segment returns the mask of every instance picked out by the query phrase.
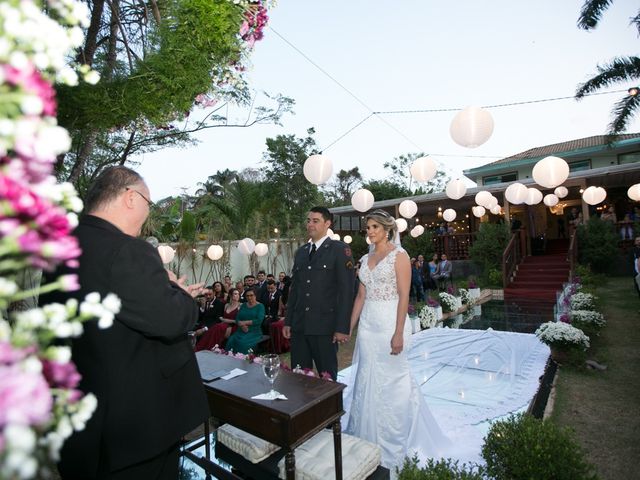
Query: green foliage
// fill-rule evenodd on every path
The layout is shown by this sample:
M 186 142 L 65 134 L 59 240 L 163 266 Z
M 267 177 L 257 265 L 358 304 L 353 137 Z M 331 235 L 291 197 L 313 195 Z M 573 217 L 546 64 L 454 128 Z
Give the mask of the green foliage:
M 482 448 L 482 456 L 486 462 L 487 472 L 491 478 L 498 480 L 527 479 L 583 480 L 597 478 L 592 466 L 586 461 L 584 453 L 569 430 L 558 426 L 550 421 L 542 421 L 526 414 L 516 414 L 504 420 L 495 422 L 488 433 Z
M 493 268 L 488 270 L 487 276 L 488 284 L 491 287 L 498 288 L 502 288 L 503 284 L 503 279 L 501 270 Z
M 435 251 L 432 234 L 432 232 L 425 230 L 423 234 L 415 238 L 410 235 L 406 235 L 402 240 L 402 244 L 410 258 L 417 258 L 421 253 L 425 259 L 430 259 L 433 255 Z
M 351 201 L 351 197 L 357 188 L 361 183 L 363 179 L 358 166 L 348 170 L 341 169 L 330 183 L 325 187 L 323 192 L 327 201 L 328 206 L 336 206 L 349 205 Z
M 393 199 L 410 196 L 413 193 L 404 185 L 396 183 L 389 180 L 372 180 L 363 184 L 363 188 L 369 189 L 373 195 L 376 201 Z
M 460 466 L 456 460 L 455 462 L 450 459 L 439 459 L 441 460 L 428 459 L 424 467 L 419 467 L 417 455 L 411 459 L 405 458 L 403 465 L 398 471 L 398 480 L 481 480 L 485 479 L 483 466 L 468 466 L 464 464 Z
M 511 234 L 507 225 L 502 223 L 482 223 L 478 231 L 474 242 L 469 250 L 469 254 L 472 261 L 482 268 L 485 275 L 489 276 L 491 270 L 496 270 L 501 271 L 502 267 L 502 256 L 510 238 Z M 499 284 L 502 284 L 501 278 Z
M 355 261 L 359 261 L 364 255 L 368 253 L 369 249 L 369 245 L 367 244 L 364 235 L 359 233 L 352 234 L 352 241 L 350 247 L 352 251 L 352 255 Z
M 618 254 L 617 242 L 619 238 L 609 222 L 605 222 L 597 217 L 591 217 L 587 223 L 579 226 L 577 231 L 578 239 L 578 250 L 579 262 L 584 265 L 589 265 L 593 271 L 607 273 L 614 264 L 613 260 Z

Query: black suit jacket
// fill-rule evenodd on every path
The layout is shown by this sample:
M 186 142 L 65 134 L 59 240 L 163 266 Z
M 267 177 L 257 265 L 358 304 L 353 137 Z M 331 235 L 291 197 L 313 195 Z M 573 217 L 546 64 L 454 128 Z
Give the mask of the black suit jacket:
M 282 295 L 281 291 L 275 290 L 273 299 L 270 298 L 271 294 L 267 291 L 263 298 L 264 301 L 262 302 L 265 306 L 265 314 L 274 318 L 278 317 L 280 299 Z
M 156 249 L 146 242 L 125 234 L 113 225 L 99 218 L 87 215 L 82 218 L 75 232 L 82 250 L 77 271 L 82 289 L 72 296 L 80 299 L 90 292 L 98 292 L 103 297 L 114 292 L 122 302 L 121 310 L 110 329 L 100 330 L 95 321 L 85 322 L 85 331 L 72 345 L 73 358 L 82 377 L 80 390 L 96 394 L 99 406 L 84 430 L 73 435 L 64 445 L 60 467 L 63 478 L 95 478 L 99 462 L 107 458 L 111 470 L 119 469 L 160 454 L 209 417 L 207 402 L 194 355 L 186 334 L 198 320 L 198 307 L 190 295 L 169 280 Z
M 353 303 L 354 265 L 350 249 L 345 243 L 326 238 L 311 260 L 309 258 L 311 243 L 304 245 L 296 251 L 286 313 L 285 324 L 291 326 L 292 331 L 309 335 L 332 335 L 336 332 L 349 334 L 350 326 L 350 317 Z

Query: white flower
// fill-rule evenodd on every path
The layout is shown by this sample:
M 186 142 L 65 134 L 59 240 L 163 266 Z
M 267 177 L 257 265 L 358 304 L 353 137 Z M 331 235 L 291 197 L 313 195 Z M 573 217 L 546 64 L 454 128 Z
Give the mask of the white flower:
M 42 370 L 42 365 L 39 359 L 33 356 L 29 356 L 21 362 L 22 369 L 27 373 L 40 373 Z
M 58 75 L 58 79 L 60 82 L 70 86 L 74 86 L 78 85 L 78 77 L 75 71 L 69 67 L 65 66 L 59 71 Z
M 29 62 L 27 56 L 23 52 L 19 51 L 15 51 L 10 54 L 9 58 L 9 62 L 11 66 L 18 70 L 22 70 L 26 68 Z
M 4 429 L 5 440 L 10 449 L 14 449 L 29 453 L 34 449 L 36 441 L 36 436 L 32 429 L 24 425 L 12 424 L 8 424 Z
M 68 312 L 66 306 L 61 304 L 54 303 L 54 304 L 45 305 L 42 309 L 49 321 L 50 325 L 54 326 L 65 322 L 68 318 Z
M 0 297 L 4 296 L 8 297 L 13 295 L 17 292 L 18 288 L 16 283 L 3 277 L 0 277 Z
M 6 119 L 0 119 L 0 135 L 5 136 L 10 136 L 14 134 L 15 130 L 15 125 L 14 121 L 4 118 Z M 1 77 L 0 80 L 0 84 L 1 84 L 3 80 Z M 0 72 L 2 72 L 1 68 Z
M 23 328 L 35 328 L 44 325 L 46 321 L 46 316 L 42 309 L 37 309 L 37 308 L 17 313 L 16 318 L 17 322 L 20 323 Z
M 20 107 L 22 111 L 25 115 L 41 115 L 44 106 L 42 100 L 38 97 L 34 95 L 24 95 L 20 102 Z
M 51 346 L 47 348 L 45 353 L 48 358 L 56 362 L 61 363 L 68 363 L 71 359 L 71 349 L 66 346 Z
M 98 83 L 100 79 L 100 75 L 97 71 L 93 70 L 84 75 L 84 81 L 89 84 L 94 85 Z
M 70 212 L 66 214 L 66 216 L 67 220 L 71 228 L 75 228 L 79 223 L 78 216 L 76 213 Z
M 0 341 L 7 341 L 10 339 L 11 335 L 11 329 L 7 321 L 1 318 L 0 319 Z
M 71 139 L 67 130 L 61 127 L 56 125 L 43 128 L 38 132 L 35 153 L 40 158 L 51 158 L 68 151 L 71 146 Z
M 84 38 L 84 33 L 80 27 L 74 27 L 70 29 L 69 28 L 68 33 L 71 47 L 77 47 L 83 44 Z
M 114 315 L 109 312 L 105 311 L 103 315 L 101 315 L 98 321 L 98 327 L 101 329 L 105 329 L 111 327 L 113 324 Z
M 72 336 L 73 332 L 72 324 L 68 322 L 54 326 L 53 330 L 55 335 L 60 338 L 68 338 Z
M 592 295 L 587 293 L 577 292 L 571 296 L 570 300 L 571 310 L 595 310 L 595 299 L 597 298 Z
M 606 325 L 606 321 L 601 313 L 595 311 L 589 310 L 572 310 L 570 313 L 572 323 L 593 325 L 598 327 L 602 327 Z
M 578 347 L 584 349 L 589 348 L 589 337 L 585 335 L 583 331 L 568 324 L 563 322 L 546 322 L 536 330 L 535 334 L 541 342 L 551 346 L 566 347 Z
M 419 315 L 421 327 L 424 329 L 431 328 L 437 325 L 438 320 L 435 308 L 427 305 L 420 310 Z
M 112 293 L 109 293 L 102 302 L 102 305 L 110 312 L 114 314 L 119 313 L 121 308 L 121 302 L 118 296 Z
M 62 416 L 59 421 L 57 427 L 57 433 L 61 436 L 63 440 L 69 437 L 73 433 L 73 429 L 69 420 L 68 416 Z
M 92 292 L 88 294 L 85 297 L 83 304 L 85 303 L 92 304 L 99 304 L 100 302 L 100 294 L 97 292 Z
M 55 461 L 58 461 L 60 458 L 59 452 L 62 447 L 64 440 L 61 435 L 54 431 L 50 431 L 44 438 L 44 443 L 48 446 L 49 454 L 50 458 Z
M 4 460 L 4 468 L 8 473 L 8 478 L 14 478 L 27 479 L 32 478 L 35 476 L 37 469 L 37 463 L 35 459 L 30 457 L 24 452 L 17 450 L 11 450 L 6 456 Z

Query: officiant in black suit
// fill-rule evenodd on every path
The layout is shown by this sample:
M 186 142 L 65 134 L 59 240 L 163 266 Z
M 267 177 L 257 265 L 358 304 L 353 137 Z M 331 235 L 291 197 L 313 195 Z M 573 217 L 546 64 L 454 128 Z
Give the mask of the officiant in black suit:
M 291 366 L 299 365 L 304 368 L 313 368 L 314 364 L 319 373 L 328 372 L 335 380 L 337 376 L 337 344 L 349 341 L 350 317 L 353 301 L 354 264 L 350 249 L 345 243 L 330 239 L 327 232 L 332 222 L 332 215 L 326 207 L 312 207 L 308 214 L 306 226 L 311 241 L 298 249 L 295 255 L 292 280 L 288 300 L 283 335 L 287 338 L 291 338 Z
M 179 439 L 209 418 L 209 410 L 194 354 L 187 335 L 198 319 L 198 307 L 193 297 L 201 292 L 201 285 L 187 286 L 165 270 L 157 250 L 148 242 L 137 238 L 150 211 L 149 189 L 141 177 L 131 169 L 119 166 L 106 169 L 91 185 L 85 199 L 85 212 L 74 234 L 78 238 L 82 252 L 77 269 L 81 290 L 72 294 L 80 300 L 89 292 L 98 292 L 103 299 L 108 293 L 115 293 L 121 301 L 121 309 L 110 328 L 98 329 L 96 320 L 84 323 L 84 333 L 72 343 L 72 357 L 82 377 L 79 389 L 97 396 L 97 409 L 83 430 L 72 435 L 64 445 L 59 469 L 62 479 L 176 479 L 178 474 Z M 48 296 L 41 301 L 66 301 L 68 293 Z

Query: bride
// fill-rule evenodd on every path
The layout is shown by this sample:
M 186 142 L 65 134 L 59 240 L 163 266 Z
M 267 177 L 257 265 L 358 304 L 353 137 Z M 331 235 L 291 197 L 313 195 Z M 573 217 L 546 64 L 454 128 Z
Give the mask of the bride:
M 411 338 L 411 328 L 407 315 L 411 273 L 408 255 L 400 246 L 393 243 L 397 230 L 395 219 L 383 210 L 376 210 L 366 215 L 366 227 L 367 235 L 375 249 L 363 257 L 359 275 L 361 281 L 351 316 L 351 334 L 360 321 L 354 355 L 355 376 L 350 413 L 346 432 L 379 445 L 382 450 L 382 465 L 390 469 L 393 475 L 396 466 L 401 467 L 405 457 L 412 457 L 416 452 L 421 462 L 431 457 L 439 459 L 450 446 L 450 441 L 440 430 L 410 372 L 407 354 Z

